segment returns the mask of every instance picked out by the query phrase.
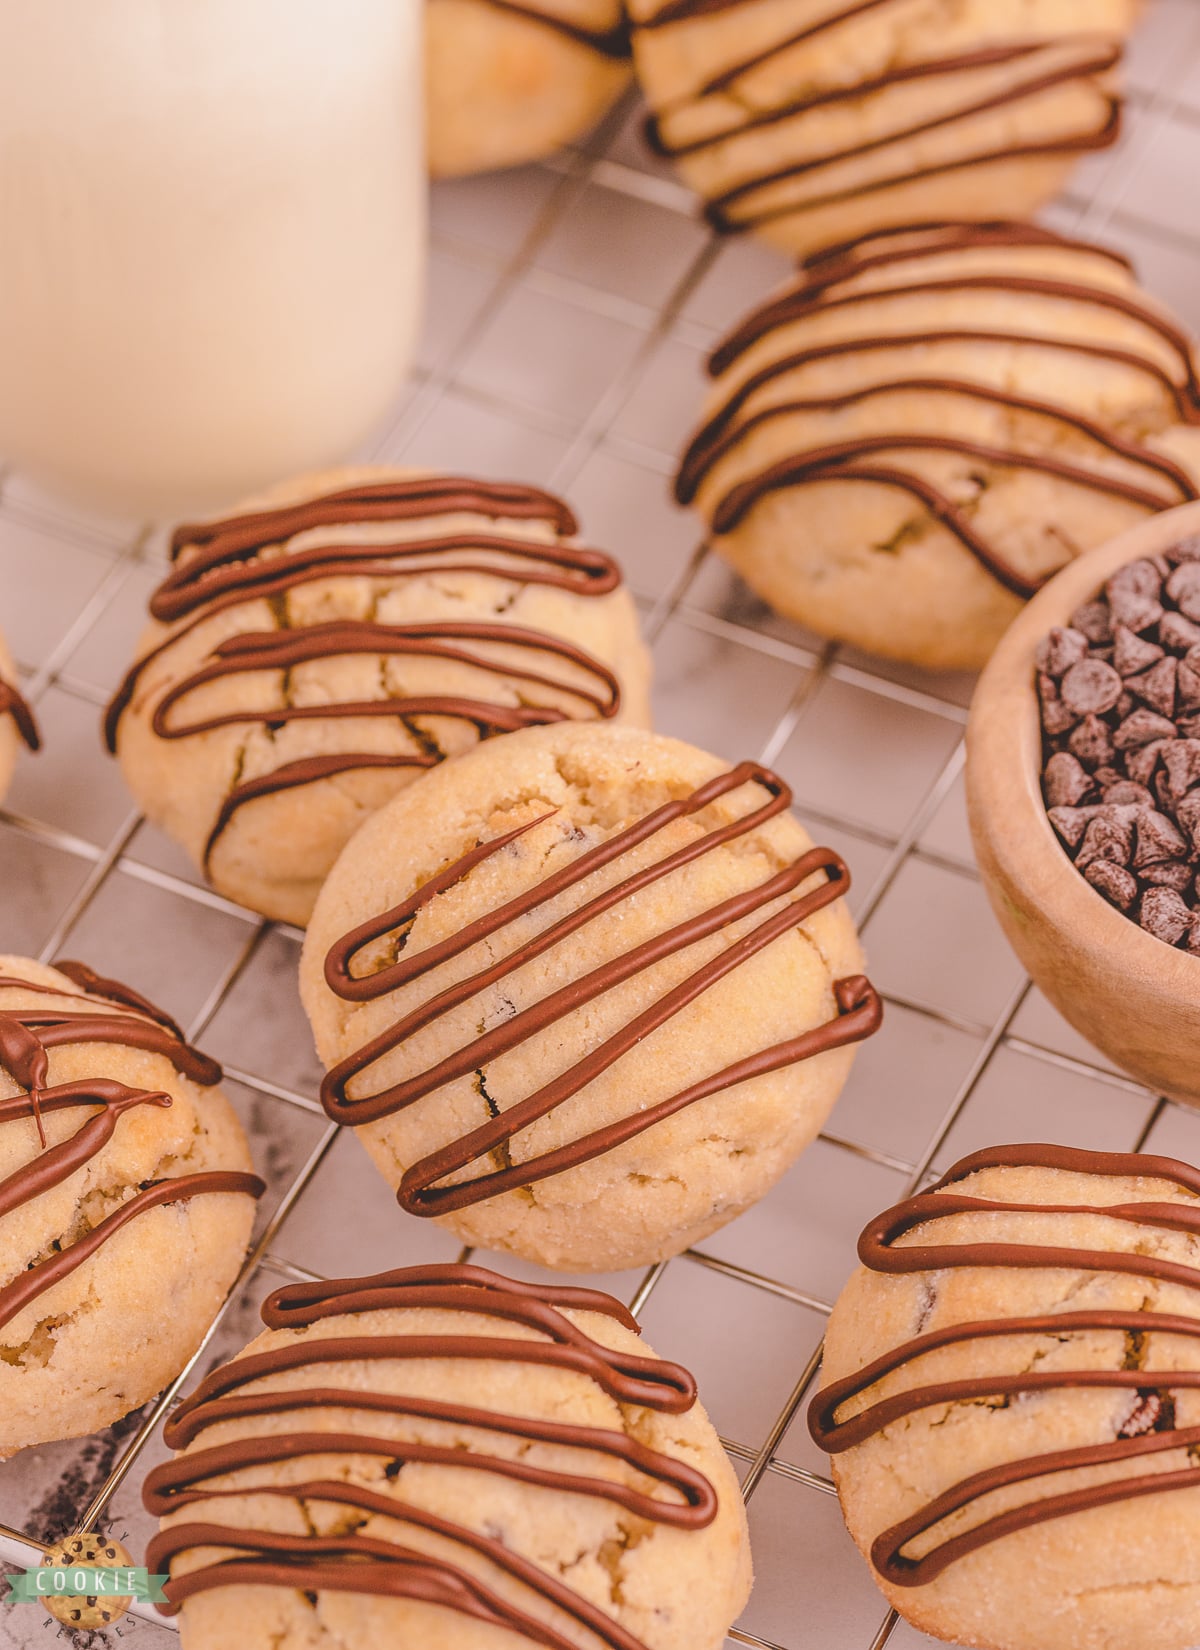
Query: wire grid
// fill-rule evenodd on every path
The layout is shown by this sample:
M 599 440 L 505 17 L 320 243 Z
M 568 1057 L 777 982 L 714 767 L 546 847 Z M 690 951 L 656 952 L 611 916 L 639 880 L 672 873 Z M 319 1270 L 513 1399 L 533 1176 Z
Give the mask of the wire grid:
M 845 853 L 857 878 L 852 902 L 889 1012 L 883 1034 L 864 1048 L 828 1130 L 765 1201 L 698 1250 L 634 1276 L 598 1280 L 626 1299 L 662 1352 L 691 1364 L 740 1478 L 750 1514 L 758 1582 L 731 1643 L 767 1650 L 902 1650 L 930 1642 L 888 1613 L 841 1524 L 825 1464 L 804 1433 L 802 1409 L 818 1369 L 822 1320 L 851 1266 L 859 1226 L 965 1152 L 988 1142 L 1035 1137 L 1116 1149 L 1148 1147 L 1200 1160 L 1200 1115 L 1155 1098 L 1101 1060 L 1030 987 L 995 929 L 972 864 L 961 795 L 968 679 L 929 678 L 827 645 L 769 614 L 695 539 L 695 523 L 667 503 L 667 478 L 699 402 L 701 353 L 787 270 L 784 260 L 748 242 L 717 242 L 696 221 L 692 196 L 638 144 L 639 110 L 630 96 L 588 143 L 541 167 L 436 189 L 430 315 L 421 357 L 386 432 L 362 455 L 530 480 L 564 491 L 581 511 L 589 538 L 622 557 L 656 655 L 658 725 L 733 758 L 756 754 L 785 774 L 814 833 Z M 202 886 L 177 851 L 130 809 L 114 767 L 100 753 L 95 716 L 129 656 L 164 550 L 153 529 L 81 515 L 10 472 L 0 479 L 0 613 L 48 739 L 43 756 L 23 762 L 0 825 L 6 924 L 0 947 L 50 958 L 72 952 L 154 994 L 220 1059 L 270 1188 L 243 1275 L 188 1369 L 151 1406 L 99 1437 L 26 1452 L 0 1469 L 0 1556 L 21 1564 L 70 1529 L 111 1527 L 137 1549 L 148 1530 L 137 1493 L 146 1467 L 164 1455 L 159 1423 L 181 1389 L 255 1333 L 258 1301 L 277 1281 L 464 1255 L 441 1229 L 403 1215 L 355 1143 L 326 1122 L 315 1097 L 318 1075 L 293 990 L 298 933 L 257 919 Z M 1146 281 L 1200 332 L 1200 221 L 1179 222 L 1200 157 L 1200 16 L 1191 0 L 1154 0 L 1133 43 L 1129 129 L 1118 150 L 1087 160 L 1049 220 L 1133 251 Z M 38 1644 L 50 1623 L 0 1604 L 0 1646 Z M 121 1630 L 139 1646 L 170 1646 L 172 1624 L 141 1606 Z M 500 1269 L 535 1278 L 538 1270 L 500 1257 Z

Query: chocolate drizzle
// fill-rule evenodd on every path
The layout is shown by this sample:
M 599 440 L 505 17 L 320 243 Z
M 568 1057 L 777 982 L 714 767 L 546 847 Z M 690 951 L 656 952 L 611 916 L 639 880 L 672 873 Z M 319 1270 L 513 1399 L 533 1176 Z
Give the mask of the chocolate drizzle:
M 495 8 L 542 25 L 603 56 L 615 60 L 626 60 L 630 54 L 630 31 L 628 21 L 622 14 L 609 29 L 592 29 L 572 21 L 555 10 L 520 3 L 516 0 L 486 0 Z
M 834 1455 L 854 1447 L 905 1417 L 944 1405 L 1078 1389 L 1129 1390 L 1134 1410 L 1111 1442 L 1057 1451 L 998 1465 L 962 1479 L 917 1512 L 881 1533 L 872 1544 L 872 1563 L 894 1586 L 925 1586 L 955 1561 L 1010 1533 L 1096 1507 L 1200 1485 L 1200 1468 L 1192 1464 L 1191 1448 L 1200 1445 L 1200 1426 L 1176 1428 L 1171 1390 L 1200 1390 L 1200 1371 L 1119 1367 L 1103 1370 L 1037 1369 L 912 1385 L 841 1416 L 840 1411 L 894 1372 L 909 1370 L 928 1353 L 981 1340 L 1103 1331 L 1141 1343 L 1147 1335 L 1200 1340 L 1200 1317 L 1123 1309 L 1071 1311 L 951 1324 L 923 1333 L 820 1391 L 809 1408 L 809 1430 L 819 1446 Z M 935 1273 L 957 1268 L 1037 1268 L 1125 1274 L 1200 1291 L 1200 1269 L 1138 1250 L 1088 1249 L 1058 1245 L 977 1241 L 898 1243 L 899 1239 L 949 1217 L 979 1214 L 986 1230 L 996 1215 L 1093 1215 L 1135 1227 L 1200 1235 L 1200 1202 L 1020 1203 L 953 1192 L 947 1188 L 984 1169 L 1039 1168 L 1102 1177 L 1166 1181 L 1200 1200 L 1200 1172 L 1174 1160 L 1146 1155 L 1105 1154 L 1043 1145 L 1021 1145 L 978 1152 L 956 1163 L 931 1190 L 909 1199 L 870 1222 L 859 1239 L 859 1258 L 873 1272 L 895 1275 Z M 1034 1489 L 1047 1476 L 1135 1460 L 1169 1451 L 1188 1451 L 1181 1467 L 1058 1491 L 995 1514 L 931 1546 L 928 1539 L 944 1520 L 999 1490 L 1026 1483 Z M 925 1549 L 918 1558 L 904 1552 L 917 1539 Z
M 1020 597 L 1032 595 L 1042 581 L 1025 575 L 990 544 L 965 509 L 918 469 L 922 453 L 957 453 L 1001 469 L 1024 469 L 1058 477 L 1071 485 L 1127 501 L 1152 513 L 1197 498 L 1197 487 L 1183 466 L 1094 418 L 1056 401 L 1018 395 L 981 379 L 953 378 L 922 370 L 923 357 L 936 345 L 966 343 L 1004 350 L 1017 346 L 1128 366 L 1146 378 L 1182 423 L 1200 424 L 1200 388 L 1187 334 L 1148 304 L 1087 278 L 1085 264 L 1106 251 L 1029 226 L 960 224 L 917 227 L 871 236 L 851 249 L 837 248 L 812 263 L 797 283 L 753 313 L 711 354 L 709 372 L 719 378 L 776 332 L 841 311 L 854 328 L 843 340 L 789 349 L 732 385 L 716 411 L 694 436 L 681 462 L 675 489 L 679 503 L 690 504 L 718 465 L 738 452 L 752 431 L 789 417 L 832 412 L 906 392 L 925 392 L 946 399 L 944 433 L 913 433 L 897 418 L 895 428 L 797 451 L 727 487 L 711 508 L 712 528 L 719 535 L 734 531 L 763 499 L 782 489 L 832 481 L 869 482 L 907 492 L 949 530 L 995 579 Z M 1169 372 L 1155 351 L 999 327 L 874 330 L 873 311 L 910 298 L 936 300 L 974 292 L 1025 295 L 1132 320 L 1176 363 Z M 995 445 L 955 434 L 954 401 L 962 399 L 994 405 L 1057 426 L 1040 445 Z M 866 382 L 842 394 L 759 402 L 779 377 L 823 362 L 859 363 Z M 1049 246 L 1081 257 L 1079 280 L 1030 275 L 1006 264 L 1005 251 Z M 921 264 L 954 252 L 998 252 L 996 267 L 988 272 L 920 278 Z M 1061 432 L 1092 449 L 1080 455 L 1062 455 Z M 891 377 L 883 367 L 888 355 L 912 362 Z M 1137 468 L 1137 475 L 1114 473 L 1111 458 Z M 866 274 L 874 283 L 858 289 L 852 284 Z
M 155 705 L 150 724 L 157 737 L 173 741 L 244 723 L 275 730 L 291 722 L 387 717 L 408 726 L 415 748 L 398 754 L 348 750 L 287 760 L 268 772 L 235 781 L 220 807 L 204 848 L 205 865 L 234 814 L 256 799 L 356 770 L 428 768 L 443 759 L 440 747 L 410 720 L 434 715 L 473 725 L 480 738 L 566 719 L 614 717 L 620 709 L 620 687 L 614 673 L 584 650 L 552 634 L 504 622 L 455 621 L 405 624 L 346 618 L 294 626 L 287 607 L 289 594 L 315 582 L 354 577 L 387 587 L 417 575 L 480 574 L 519 586 L 546 586 L 584 597 L 605 596 L 621 584 L 617 564 L 600 552 L 559 542 L 461 528 L 388 543 L 355 541 L 294 545 L 297 536 L 315 530 L 473 514 L 501 521 L 548 523 L 556 535 L 573 535 L 578 525 L 564 502 L 533 487 L 426 477 L 350 487 L 297 504 L 177 529 L 170 545 L 175 567 L 150 600 L 151 615 L 173 629 L 132 667 L 108 707 L 104 728 L 109 749 L 115 751 L 121 717 L 131 704 L 145 671 L 215 616 L 256 602 L 270 608 L 277 628 L 244 630 L 215 641 L 201 665 L 166 689 Z M 397 656 L 445 659 L 512 684 L 517 703 L 506 705 L 459 695 L 392 696 L 305 704 L 291 703 L 288 673 L 307 663 L 362 654 L 384 661 Z M 282 682 L 285 702 L 258 710 L 233 710 L 188 718 L 185 703 L 209 684 L 244 677 Z M 539 691 L 565 699 L 569 708 L 538 698 Z
M 911 187 L 911 183 L 1013 160 L 1046 158 L 1101 149 L 1115 142 L 1120 132 L 1120 100 L 1102 85 L 1122 57 L 1121 43 L 1082 32 L 1046 39 L 1014 40 L 930 60 L 894 63 L 885 73 L 850 84 L 812 89 L 812 76 L 797 70 L 790 82 L 804 90 L 791 97 L 784 84 L 756 84 L 753 76 L 789 52 L 893 4 L 897 0 L 856 0 L 740 59 L 659 110 L 647 121 L 647 138 L 656 152 L 676 160 L 729 147 L 734 168 L 743 141 L 754 143 L 765 130 L 795 122 L 824 109 L 864 105 L 872 111 L 859 122 L 863 131 L 880 132 L 839 149 L 813 146 L 810 158 L 787 161 L 773 168 L 749 151 L 739 181 L 709 199 L 705 214 L 716 229 L 733 233 L 869 195 Z M 1017 120 L 1056 87 L 1091 83 L 1098 91 L 1099 116 L 1074 130 L 1056 134 L 1047 121 L 1043 135 L 1024 141 L 972 143 L 971 123 L 999 111 L 1014 111 Z M 650 33 L 727 11 L 746 0 L 672 0 L 635 27 Z M 914 167 L 909 144 L 962 127 L 960 154 Z M 891 117 L 886 108 L 887 95 L 903 85 L 928 83 L 929 96 L 917 118 Z M 860 159 L 877 162 L 877 172 L 838 183 L 837 169 Z M 699 137 L 685 135 L 705 109 L 711 112 Z M 784 134 L 778 154 L 787 157 L 790 138 Z M 772 194 L 791 184 L 782 200 Z
M 614 1618 L 497 1537 L 441 1517 L 402 1497 L 403 1469 L 411 1461 L 494 1474 L 531 1488 L 604 1500 L 650 1523 L 696 1532 L 711 1524 L 718 1510 L 716 1493 L 703 1473 L 624 1432 L 528 1416 L 512 1416 L 445 1400 L 327 1385 L 262 1386 L 270 1377 L 350 1362 L 416 1360 L 501 1362 L 572 1371 L 588 1377 L 616 1402 L 667 1414 L 683 1414 L 695 1404 L 695 1383 L 686 1370 L 662 1360 L 613 1350 L 588 1335 L 565 1312 L 600 1313 L 637 1332 L 635 1321 L 612 1298 L 586 1289 L 524 1286 L 473 1265 L 408 1268 L 371 1277 L 285 1287 L 268 1298 L 261 1312 L 269 1328 L 311 1331 L 299 1339 L 243 1356 L 210 1374 L 165 1424 L 167 1444 L 185 1451 L 214 1424 L 253 1417 L 298 1416 L 309 1409 L 354 1411 L 359 1420 L 342 1430 L 268 1432 L 190 1451 L 150 1472 L 142 1494 L 147 1510 L 161 1517 L 229 1495 L 268 1495 L 334 1504 L 422 1530 L 477 1556 L 614 1650 L 645 1650 Z M 166 1583 L 167 1615 L 189 1598 L 218 1586 L 264 1584 L 305 1591 L 345 1591 L 419 1600 L 501 1627 L 549 1650 L 577 1650 L 578 1641 L 499 1594 L 472 1570 L 399 1541 L 359 1535 L 295 1536 L 201 1521 L 174 1525 L 153 1538 L 146 1561 L 155 1572 L 200 1547 L 219 1547 L 236 1555 L 192 1569 Z M 480 1443 L 466 1449 L 366 1432 L 360 1416 L 369 1412 L 434 1421 L 586 1454 L 577 1470 L 539 1465 L 537 1455 L 491 1456 Z M 311 1334 L 322 1319 L 405 1310 L 435 1310 L 519 1325 L 534 1335 L 450 1333 Z M 280 1484 L 256 1481 L 254 1469 L 342 1452 L 387 1460 L 388 1492 L 337 1477 Z M 646 1480 L 646 1488 L 593 1476 L 585 1457 L 598 1455 L 624 1463 Z M 210 1480 L 237 1475 L 236 1487 L 209 1488 Z
M 397 1194 L 406 1211 L 429 1216 L 451 1212 L 588 1162 L 710 1095 L 871 1035 L 881 1022 L 881 1001 L 863 975 L 840 980 L 833 986 L 837 1012 L 832 1020 L 724 1068 L 653 1105 L 522 1163 L 507 1162 L 509 1144 L 516 1135 L 567 1101 L 724 976 L 846 893 L 851 877 L 842 859 L 828 848 L 813 848 L 780 872 L 599 966 L 495 1026 L 430 1067 L 375 1093 L 348 1095 L 349 1084 L 408 1038 L 578 932 L 593 920 L 662 878 L 730 842 L 749 836 L 790 807 L 792 794 L 782 779 L 755 763 L 744 762 L 679 800 L 664 804 L 523 893 L 473 921 L 458 933 L 363 976 L 350 971 L 362 950 L 393 931 L 404 932 L 426 905 L 525 834 L 554 819 L 554 809 L 478 846 L 429 880 L 409 900 L 358 927 L 330 948 L 324 974 L 330 989 L 346 1002 L 372 1001 L 409 984 L 524 920 L 681 818 L 694 818 L 719 799 L 751 784 L 766 794 L 760 804 L 591 897 L 498 960 L 438 991 L 329 1071 L 322 1086 L 322 1101 L 332 1120 L 357 1125 L 395 1114 L 556 1026 L 565 1017 L 663 960 L 794 893 L 818 875 L 824 878 L 702 965 L 561 1074 L 534 1093 L 407 1169 Z M 445 1180 L 490 1154 L 500 1154 L 503 1166 L 445 1185 Z
M 40 749 L 40 734 L 33 711 L 16 686 L 0 676 L 0 716 L 10 715 L 20 737 L 29 749 L 33 751 Z
M 0 1183 L 0 1219 L 55 1188 L 97 1156 L 111 1139 L 124 1114 L 142 1105 L 169 1107 L 169 1094 L 132 1087 L 113 1079 L 94 1077 L 56 1084 L 48 1083 L 50 1050 L 99 1043 L 146 1051 L 167 1058 L 179 1073 L 204 1087 L 220 1081 L 221 1067 L 185 1042 L 173 1022 L 134 991 L 100 977 L 84 964 L 65 962 L 56 965 L 80 990 L 28 981 L 18 977 L 0 977 L 0 991 L 52 997 L 53 1004 L 0 1007 L 0 1069 L 26 1092 L 0 1101 L 0 1125 L 34 1121 L 42 1150 Z M 211 1170 L 143 1184 L 136 1193 L 69 1246 L 57 1248 L 0 1289 L 0 1328 L 91 1257 L 112 1235 L 148 1209 L 205 1194 L 242 1193 L 258 1198 L 266 1188 L 257 1175 Z M 85 1108 L 92 1111 L 76 1132 L 52 1147 L 48 1144 L 44 1122 L 46 1114 Z M 69 1007 L 75 996 L 86 1007 Z

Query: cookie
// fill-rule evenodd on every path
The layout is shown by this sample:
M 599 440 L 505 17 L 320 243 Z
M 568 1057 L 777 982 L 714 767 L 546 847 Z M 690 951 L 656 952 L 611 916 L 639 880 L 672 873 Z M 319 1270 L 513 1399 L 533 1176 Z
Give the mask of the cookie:
M 1110 146 L 1120 134 L 1120 101 L 1114 85 L 1124 39 L 1138 11 L 1136 0 L 856 0 L 631 0 L 636 65 L 652 109 L 649 138 L 704 198 L 711 223 L 727 232 L 751 231 L 787 250 L 802 252 L 904 224 L 1030 216 L 1057 192 L 1081 154 Z
M 813 631 L 931 669 L 981 666 L 1022 602 L 1061 564 L 1157 511 L 1196 498 L 1200 461 L 1200 397 L 1191 342 L 1175 322 L 1141 293 L 1125 259 L 1028 224 L 956 225 L 881 234 L 819 257 L 726 338 L 709 359 L 714 387 L 676 479 L 677 500 L 696 504 L 711 528 L 713 544 L 764 599 Z
M 262 1182 L 253 1173 L 244 1134 L 219 1088 L 220 1067 L 187 1044 L 172 1021 L 139 995 L 75 962 L 48 967 L 24 958 L 0 955 L 0 1458 L 30 1445 L 90 1433 L 137 1408 L 175 1377 L 194 1353 L 242 1263 Z
M 1200 1171 L 1167 1158 L 1019 1144 L 980 1151 L 956 1164 L 935 1186 L 871 1221 L 858 1242 L 863 1265 L 846 1286 L 829 1322 L 821 1389 L 808 1412 L 811 1435 L 829 1452 L 847 1525 L 891 1603 L 914 1627 L 955 1643 L 990 1650 L 1183 1650 L 1200 1642 L 1200 1281 Z
M 541 0 L 527 5 L 511 0 L 428 0 L 425 10 L 427 136 L 430 167 L 435 176 L 453 176 L 520 164 L 549 154 L 588 131 L 617 98 L 630 79 L 628 30 L 618 0 Z
M 107 739 L 145 813 L 181 843 L 219 892 L 270 917 L 303 924 L 331 864 L 363 818 L 436 764 L 500 733 L 566 718 L 649 720 L 648 664 L 632 599 L 612 558 L 578 544 L 576 521 L 563 501 L 532 487 L 366 468 L 312 476 L 287 485 L 220 521 L 179 527 L 172 538 L 173 569 L 150 601 L 152 623 L 107 714 Z
M 164 1438 L 180 1453 L 148 1474 L 143 1501 L 163 1522 L 146 1555 L 153 1573 L 169 1572 L 167 1613 L 178 1611 L 184 1650 L 270 1650 L 278 1644 L 421 1645 L 423 1650 L 491 1650 L 528 1643 L 554 1650 L 718 1650 L 749 1593 L 751 1574 L 745 1513 L 736 1480 L 687 1370 L 656 1357 L 640 1340 L 636 1323 L 613 1298 L 593 1291 L 520 1284 L 475 1266 L 433 1266 L 281 1288 L 262 1307 L 267 1332 L 206 1379 L 169 1417 Z
M 407 1212 L 439 1219 L 466 1242 L 576 1271 L 618 1270 L 673 1255 L 729 1221 L 767 1191 L 821 1128 L 846 1078 L 856 1042 L 875 1031 L 881 1015 L 843 899 L 850 875 L 837 853 L 814 845 L 787 810 L 792 798 L 784 782 L 755 763 L 729 764 L 676 741 L 631 729 L 575 724 L 522 732 L 436 771 L 368 822 L 341 857 L 318 901 L 301 960 L 301 992 L 327 1072 L 321 1095 L 329 1117 L 354 1126 Z
M 15 667 L 4 640 L 0 636 L 0 802 L 8 789 L 21 745 L 36 751 L 40 746 L 40 736 L 35 717 L 29 705 L 20 692 Z

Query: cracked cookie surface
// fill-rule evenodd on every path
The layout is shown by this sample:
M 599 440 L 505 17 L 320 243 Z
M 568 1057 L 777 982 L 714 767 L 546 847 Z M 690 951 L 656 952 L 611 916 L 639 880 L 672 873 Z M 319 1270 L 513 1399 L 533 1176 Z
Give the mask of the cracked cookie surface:
M 747 318 L 709 358 L 714 384 L 676 480 L 677 499 L 695 505 L 710 525 L 713 545 L 765 601 L 818 633 L 928 668 L 972 669 L 981 666 L 1027 596 L 1064 563 L 1156 512 L 1196 498 L 1200 474 L 1200 399 L 1191 340 L 1175 321 L 1141 292 L 1131 269 L 1117 254 L 1025 224 L 957 224 L 882 233 L 812 260 L 797 279 Z
M 736 1479 L 686 1370 L 657 1358 L 639 1339 L 634 1321 L 610 1296 L 522 1284 L 473 1266 L 433 1266 L 281 1289 L 263 1305 L 268 1331 L 205 1380 L 169 1421 L 166 1441 L 182 1453 L 149 1474 L 144 1500 L 164 1522 L 146 1557 L 156 1572 L 171 1568 L 167 1597 L 177 1607 L 185 1650 L 238 1644 L 248 1650 L 396 1643 L 436 1650 L 491 1650 L 526 1642 L 563 1650 L 717 1650 L 750 1591 L 750 1560 L 745 1515 Z
M 371 820 L 342 856 L 317 903 L 301 963 L 301 992 L 328 1075 L 322 1093 L 329 1115 L 353 1125 L 406 1210 L 439 1219 L 467 1241 L 574 1270 L 620 1269 L 672 1255 L 728 1221 L 763 1195 L 818 1132 L 846 1079 L 856 1042 L 876 1028 L 880 1011 L 843 898 L 849 872 L 835 854 L 816 847 L 787 809 L 791 793 L 756 763 L 735 767 L 672 739 L 601 724 L 566 724 L 513 735 L 433 772 Z
M 934 1187 L 872 1221 L 859 1240 L 860 1267 L 839 1298 L 829 1323 L 820 1392 L 809 1410 L 810 1431 L 829 1451 L 847 1525 L 895 1609 L 923 1632 L 984 1650 L 1186 1650 L 1200 1639 L 1200 1171 L 1171 1159 L 1020 1145 L 983 1150 L 956 1164 Z
M 434 176 L 454 176 L 521 164 L 546 155 L 586 133 L 630 83 L 628 36 L 619 3 L 608 0 L 429 0 L 425 14 L 427 126 L 430 169 Z
M 172 572 L 151 599 L 152 624 L 107 715 L 107 735 L 139 804 L 183 846 L 220 892 L 273 918 L 304 924 L 328 868 L 361 821 L 425 770 L 487 738 L 559 718 L 618 718 L 647 723 L 649 666 L 631 597 L 612 558 L 578 543 L 575 520 L 563 501 L 533 488 L 370 467 L 309 476 L 248 502 L 229 518 L 177 529 Z
M 184 1043 L 174 1026 L 136 995 L 74 963 L 52 968 L 18 957 L 0 956 L 0 1457 L 36 1443 L 82 1435 L 116 1420 L 149 1399 L 177 1374 L 196 1348 L 241 1267 L 262 1182 L 253 1173 L 245 1137 L 217 1083 L 221 1069 Z

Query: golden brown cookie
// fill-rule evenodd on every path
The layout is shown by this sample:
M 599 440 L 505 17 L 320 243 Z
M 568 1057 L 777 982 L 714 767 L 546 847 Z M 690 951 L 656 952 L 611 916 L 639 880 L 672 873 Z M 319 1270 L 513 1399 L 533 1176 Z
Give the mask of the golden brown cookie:
M 709 360 L 714 382 L 702 423 L 683 458 L 675 489 L 681 503 L 695 503 L 711 527 L 712 542 L 754 589 L 778 610 L 823 634 L 929 668 L 978 668 L 1026 597 L 1063 563 L 1152 513 L 1196 497 L 1200 460 L 1200 396 L 1191 341 L 1175 321 L 1140 291 L 1129 265 L 1116 254 L 1026 224 L 962 225 L 884 233 L 821 256 L 726 338 Z
M 366 824 L 339 860 L 317 903 L 302 959 L 300 988 L 328 1074 L 321 1094 L 330 1117 L 354 1126 L 407 1211 L 439 1219 L 467 1242 L 523 1255 L 551 1267 L 595 1271 L 650 1263 L 680 1251 L 733 1218 L 767 1191 L 820 1129 L 847 1077 L 856 1043 L 877 1028 L 880 1011 L 843 898 L 850 874 L 836 852 L 817 847 L 787 810 L 792 796 L 783 781 L 755 763 L 730 764 L 672 739 L 601 724 L 566 724 L 517 734 L 438 769 Z
M 51 968 L 23 958 L 0 955 L 0 1458 L 33 1444 L 89 1433 L 137 1408 L 176 1376 L 197 1348 L 242 1264 L 262 1181 L 254 1175 L 242 1129 L 219 1088 L 220 1067 L 187 1044 L 172 1021 L 135 993 L 75 962 Z
M 747 1597 L 752 1577 L 745 1514 L 736 1480 L 687 1370 L 657 1358 L 640 1340 L 635 1320 L 611 1297 L 588 1290 L 523 1285 L 475 1266 L 432 1266 L 280 1289 L 262 1307 L 268 1330 L 230 1363 L 213 1371 L 167 1421 L 166 1441 L 181 1453 L 149 1474 L 143 1500 L 164 1521 L 146 1556 L 151 1571 L 170 1571 L 168 1610 L 178 1609 L 184 1650 L 258 1650 L 318 1644 L 421 1646 L 421 1650 L 495 1650 L 529 1643 L 553 1650 L 718 1650 Z
M 579 544 L 575 519 L 562 500 L 532 487 L 365 467 L 303 478 L 249 503 L 224 520 L 180 527 L 173 536 L 174 569 L 150 601 L 152 620 L 135 663 L 107 712 L 108 741 L 145 813 L 182 844 L 220 892 L 267 915 L 302 924 L 333 861 L 364 818 L 425 771 L 483 739 L 563 718 L 649 720 L 649 668 L 633 601 L 612 558 Z
M 829 1322 L 820 1390 L 808 1413 L 813 1438 L 830 1452 L 846 1523 L 892 1605 L 920 1631 L 983 1650 L 1191 1650 L 1200 1631 L 1200 1171 L 1171 1159 L 1017 1144 L 980 1151 L 956 1164 L 935 1186 L 871 1221 L 858 1242 L 862 1265 L 844 1289 Z
M 752 230 L 783 248 L 801 252 L 904 224 L 1027 217 L 1057 192 L 1079 155 L 1115 142 L 1121 121 L 1114 74 L 1138 8 L 1135 0 L 696 0 L 631 0 L 637 70 L 653 110 L 651 138 L 706 200 L 709 219 L 724 231 Z
M 543 156 L 586 133 L 615 100 L 630 80 L 628 31 L 617 0 L 428 0 L 425 13 L 427 125 L 430 168 L 434 176 L 453 176 L 520 164 Z
M 4 640 L 0 636 L 0 801 L 2 801 L 10 782 L 21 744 L 25 744 L 31 751 L 40 748 L 40 737 L 35 717 L 29 705 L 20 692 L 16 670 Z

